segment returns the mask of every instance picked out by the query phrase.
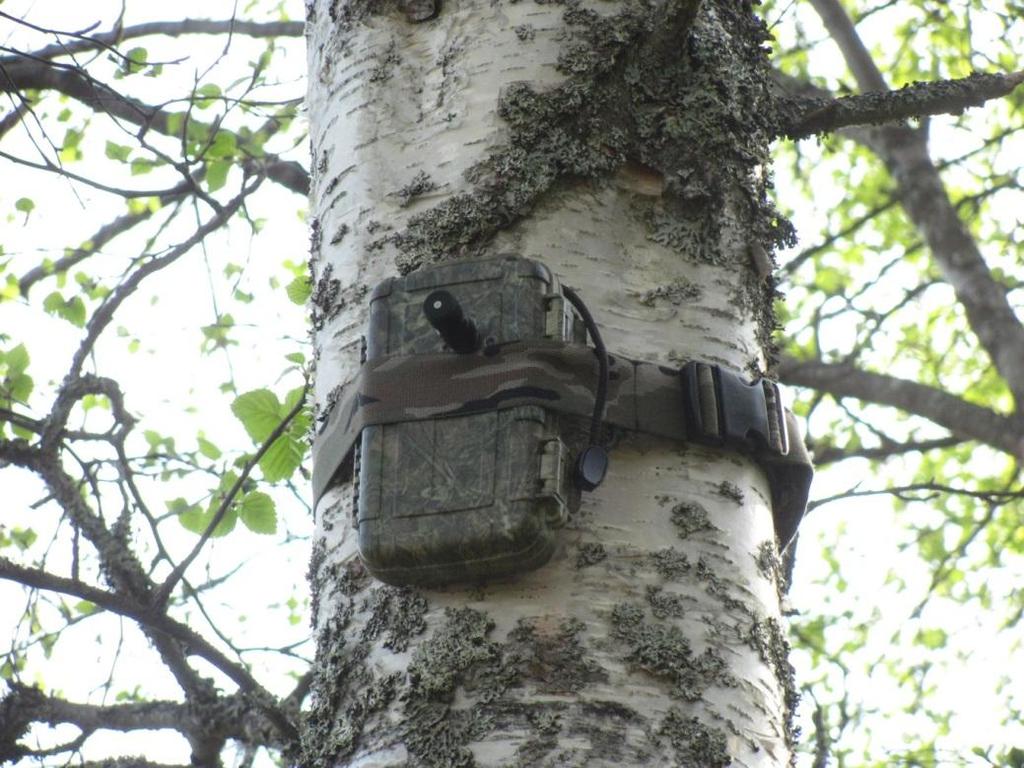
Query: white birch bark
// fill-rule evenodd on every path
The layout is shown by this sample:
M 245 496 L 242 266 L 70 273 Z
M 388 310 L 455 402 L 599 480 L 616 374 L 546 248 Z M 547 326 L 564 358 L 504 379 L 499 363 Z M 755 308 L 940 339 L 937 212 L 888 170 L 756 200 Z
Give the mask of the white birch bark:
M 317 507 L 317 541 L 311 570 L 319 648 L 314 703 L 306 734 L 307 765 L 421 765 L 702 765 L 773 766 L 791 762 L 789 672 L 779 613 L 778 573 L 767 481 L 754 463 L 737 455 L 630 434 L 612 450 L 610 474 L 562 534 L 562 546 L 549 564 L 530 574 L 478 587 L 413 592 L 384 586 L 366 577 L 358 563 L 349 485 L 331 488 Z M 499 100 L 522 83 L 548 94 L 573 77 L 563 57 L 579 36 L 567 23 L 567 12 L 584 8 L 575 4 L 447 0 L 434 20 L 412 24 L 397 7 L 316 2 L 309 8 L 310 118 L 314 173 L 311 200 L 318 406 L 326 408 L 332 392 L 356 372 L 369 292 L 381 280 L 421 261 L 511 252 L 542 261 L 586 298 L 611 352 L 675 365 L 696 358 L 747 371 L 764 369 L 770 294 L 750 257 L 771 249 L 750 235 L 752 218 L 765 213 L 746 199 L 762 182 L 755 157 L 740 184 L 730 175 L 714 197 L 715 237 L 702 239 L 701 253 L 687 253 L 688 230 L 673 218 L 693 188 L 705 185 L 667 162 L 661 167 L 624 155 L 613 170 L 585 178 L 567 172 L 478 239 L 432 254 L 408 238 L 425 220 L 440 231 L 458 197 L 480 195 L 476 164 L 507 148 L 517 129 L 499 115 Z M 700 10 L 695 34 L 706 36 L 709 49 L 728 43 L 730 31 L 711 1 Z M 630 2 L 599 2 L 591 7 L 604 20 L 635 12 Z M 659 11 L 670 21 L 688 10 L 667 5 Z

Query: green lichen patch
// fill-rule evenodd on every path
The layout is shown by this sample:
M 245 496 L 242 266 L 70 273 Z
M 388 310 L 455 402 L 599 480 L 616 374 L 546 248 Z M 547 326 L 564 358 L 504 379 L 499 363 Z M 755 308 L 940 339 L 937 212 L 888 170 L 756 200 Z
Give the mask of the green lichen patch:
M 488 638 L 495 624 L 485 613 L 468 608 L 446 609 L 444 623 L 419 645 L 408 667 L 408 684 L 402 734 L 403 740 L 417 764 L 453 768 L 473 765 L 473 757 L 465 744 L 482 737 L 494 727 L 492 717 L 480 706 L 456 710 L 451 707 L 458 684 L 468 693 L 479 693 L 478 700 L 485 702 L 501 695 L 512 681 L 503 664 L 501 645 Z
M 736 485 L 728 481 L 723 481 L 716 486 L 717 493 L 724 498 L 734 502 L 738 505 L 742 504 L 744 500 L 744 495 L 742 490 Z
M 426 768 L 471 768 L 476 765 L 473 754 L 466 745 L 483 737 L 494 728 L 494 720 L 489 716 L 476 710 L 453 710 L 445 705 L 430 701 L 414 700 L 406 705 L 406 718 L 402 732 L 402 737 L 411 757 L 409 764 L 410 768 L 422 766 Z
M 748 645 L 756 651 L 763 662 L 770 667 L 783 694 L 784 708 L 784 722 L 787 744 L 794 753 L 800 730 L 793 724 L 800 696 L 796 686 L 794 669 L 789 660 L 790 646 L 780 622 L 772 616 L 764 619 L 755 619 L 751 624 L 746 638 Z
M 690 281 L 679 279 L 649 290 L 641 294 L 638 300 L 643 305 L 653 307 L 661 300 L 675 306 L 697 300 L 702 296 L 703 292 L 700 286 Z
M 650 555 L 651 562 L 656 571 L 664 578 L 671 581 L 679 581 L 691 571 L 691 564 L 685 554 L 673 548 L 669 547 L 658 551 Z
M 419 644 L 408 669 L 411 694 L 416 698 L 447 702 L 452 699 L 457 681 L 466 673 L 481 666 L 496 665 L 500 660 L 500 646 L 487 638 L 494 627 L 494 622 L 483 612 L 467 608 L 445 610 L 445 622 L 423 642 Z
M 643 608 L 633 603 L 621 603 L 612 610 L 612 636 L 627 645 L 626 661 L 649 673 L 669 682 L 669 695 L 690 702 L 698 702 L 712 685 L 733 687 L 738 683 L 729 672 L 725 662 L 715 649 L 709 647 L 699 655 L 694 653 L 688 640 L 674 624 L 646 622 Z
M 676 528 L 681 539 L 687 539 L 701 532 L 718 530 L 711 522 L 709 513 L 702 505 L 696 502 L 686 501 L 674 505 L 671 510 L 671 521 Z
M 587 181 L 603 185 L 628 163 L 648 169 L 664 181 L 664 191 L 656 200 L 636 203 L 651 238 L 696 261 L 736 266 L 746 308 L 759 317 L 758 335 L 767 346 L 775 324 L 770 311 L 775 286 L 750 266 L 747 244 L 752 241 L 769 257 L 778 243 L 791 241 L 792 230 L 768 200 L 769 143 L 776 134 L 777 117 L 764 44 L 769 35 L 748 4 L 708 0 L 701 4 L 688 0 L 658 4 L 627 0 L 614 15 L 597 13 L 576 0 L 563 0 L 565 33 L 557 67 L 567 78 L 560 86 L 542 91 L 526 83 L 511 83 L 499 96 L 498 111 L 508 128 L 508 140 L 466 173 L 473 188 L 411 218 L 405 228 L 387 239 L 397 248 L 397 265 L 404 273 L 432 261 L 481 255 L 495 234 L 522 219 L 543 196 L 565 184 Z M 690 293 L 682 286 L 649 300 L 685 300 Z M 723 232 L 745 241 L 724 243 Z
M 693 601 L 684 596 L 669 592 L 660 587 L 649 585 L 646 590 L 646 597 L 652 613 L 655 617 L 660 619 L 681 617 L 685 615 L 687 603 Z
M 409 182 L 393 194 L 399 199 L 401 207 L 406 207 L 413 201 L 421 196 L 437 189 L 437 185 L 428 174 L 421 170 Z
M 342 223 L 335 231 L 329 241 L 331 245 L 337 245 L 341 243 L 350 230 L 349 225 Z
M 586 625 L 575 619 L 566 619 L 559 624 L 556 632 L 546 633 L 541 631 L 541 620 L 521 620 L 509 635 L 506 651 L 507 658 L 515 659 L 517 678 L 532 681 L 540 692 L 546 694 L 563 694 L 580 692 L 588 683 L 607 679 L 604 671 L 592 658 L 581 637 Z
M 352 597 L 363 590 L 370 582 L 370 576 L 361 559 L 354 558 L 342 565 L 334 583 L 336 591 L 343 596 Z
M 703 724 L 695 717 L 686 717 L 676 708 L 671 708 L 659 726 L 658 735 L 667 739 L 674 749 L 678 765 L 705 768 L 723 768 L 732 764 L 732 758 L 728 751 L 727 737 L 721 730 Z
M 326 322 L 334 317 L 341 308 L 336 302 L 341 290 L 340 281 L 333 277 L 333 265 L 329 263 L 324 267 L 320 277 L 316 282 L 311 296 L 312 316 L 312 324 L 315 331 L 321 330 Z
M 363 627 L 362 640 L 374 640 L 384 635 L 384 648 L 400 652 L 408 649 L 411 638 L 424 632 L 426 628 L 425 615 L 428 607 L 427 601 L 423 595 L 407 587 L 386 586 L 373 589 L 368 599 L 370 618 Z
M 599 542 L 588 542 L 580 545 L 578 549 L 577 557 L 575 562 L 576 568 L 580 569 L 588 567 L 604 560 L 608 557 L 605 547 Z
M 375 56 L 375 60 L 373 65 L 370 69 L 368 78 L 370 82 L 383 83 L 391 79 L 394 70 L 400 63 L 400 59 L 397 53 L 395 41 L 391 40 L 388 45 Z
M 328 6 L 328 14 L 330 19 L 341 32 L 342 54 L 347 56 L 348 50 L 348 42 L 357 26 L 372 15 L 380 14 L 397 7 L 397 3 L 392 0 L 331 0 Z
M 352 615 L 351 601 L 342 601 L 331 618 L 322 624 L 317 635 L 317 667 L 312 684 L 309 708 L 305 715 L 302 736 L 303 765 L 309 768 L 327 768 L 350 754 L 358 745 L 363 727 L 371 712 L 365 695 L 374 685 L 376 681 L 363 664 L 367 648 L 346 644 L 345 633 Z M 373 701 L 382 701 L 384 695 L 377 695 Z
M 755 559 L 759 573 L 774 585 L 780 600 L 785 593 L 785 587 L 782 564 L 778 554 L 778 550 L 774 541 L 764 541 L 759 545 Z
M 698 579 L 705 583 L 705 588 L 707 593 L 717 598 L 725 608 L 745 614 L 752 615 L 751 609 L 740 600 L 732 596 L 729 581 L 710 567 L 705 559 L 700 557 L 694 571 Z
M 534 39 L 535 35 L 535 28 L 529 24 L 522 24 L 514 27 L 513 29 L 518 39 L 525 42 Z
M 315 622 L 319 612 L 320 598 L 321 592 L 324 588 L 324 583 L 320 575 L 326 559 L 326 546 L 322 538 L 317 538 L 312 547 L 307 572 L 307 581 L 310 585 L 311 591 L 311 621 Z

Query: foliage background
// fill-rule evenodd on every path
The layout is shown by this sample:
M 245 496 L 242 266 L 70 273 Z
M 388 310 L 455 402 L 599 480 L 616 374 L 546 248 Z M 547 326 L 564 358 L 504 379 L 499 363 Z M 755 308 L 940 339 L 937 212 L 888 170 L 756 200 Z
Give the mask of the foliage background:
M 0 254 L 0 558 L 99 585 L 111 567 L 96 558 L 78 517 L 39 479 L 44 472 L 11 461 L 21 440 L 37 438 L 59 410 L 76 353 L 84 369 L 117 382 L 129 420 L 105 385 L 71 405 L 58 460 L 91 510 L 132 546 L 154 591 L 172 575 L 219 511 L 223 518 L 170 598 L 167 614 L 201 633 L 289 707 L 301 700 L 310 649 L 303 575 L 310 521 L 304 434 L 310 414 L 298 414 L 269 447 L 267 439 L 301 397 L 306 369 L 306 242 L 299 165 L 308 167 L 301 103 L 306 62 L 295 24 L 283 34 L 152 35 L 55 59 L 89 72 L 83 99 L 46 84 L 7 90 L 0 132 L 2 247 Z M 874 765 L 1024 765 L 1021 688 L 1024 551 L 1019 457 L 903 409 L 829 393 L 824 382 L 796 397 L 821 469 L 797 552 L 791 604 L 806 765 Z M 801 245 L 780 256 L 785 360 L 815 359 L 917 381 L 1004 416 L 1007 432 L 1023 435 L 1010 383 L 995 370 L 901 201 L 902 190 L 864 141 L 841 134 L 776 144 L 777 200 L 797 225 Z M 0 583 L 0 623 L 12 629 L 9 647 L 0 648 L 0 677 L 109 714 L 117 704 L 182 700 L 180 687 L 133 621 L 83 598 L 27 587 L 7 569 Z M 925 132 L 952 202 L 1018 314 L 1022 301 L 1024 88 L 962 115 L 911 123 Z M 967 76 L 972 70 L 1016 72 L 1024 45 L 1024 7 L 1017 3 L 883 1 L 846 5 L 890 85 Z M 775 60 L 785 75 L 841 95 L 858 89 L 811 2 L 772 2 L 761 8 L 776 37 Z M 1 76 L 14 82 L 16 51 L 38 51 L 58 40 L 47 28 L 98 33 L 117 25 L 119 5 L 5 2 L 0 10 Z M 251 19 L 262 24 L 302 19 L 299 2 L 256 2 L 125 6 L 124 25 L 159 18 Z M 188 762 L 188 745 L 172 728 L 156 738 L 143 720 L 88 742 L 86 756 L 142 754 L 160 762 Z M 32 729 L 28 742 L 45 751 L 99 727 L 66 713 Z M 237 761 L 263 760 L 286 745 L 279 735 L 226 735 Z M 106 84 L 154 108 L 167 118 L 134 119 L 93 101 Z M 195 663 L 223 691 L 233 687 L 209 660 Z M 127 295 L 136 275 L 165 256 L 166 264 Z M 174 256 L 204 224 L 213 232 Z

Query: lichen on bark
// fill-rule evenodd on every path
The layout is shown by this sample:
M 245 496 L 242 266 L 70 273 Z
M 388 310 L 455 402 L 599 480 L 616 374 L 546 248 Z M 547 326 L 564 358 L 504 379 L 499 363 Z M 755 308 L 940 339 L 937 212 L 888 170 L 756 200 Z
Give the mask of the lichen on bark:
M 487 587 L 500 609 L 483 611 L 484 590 L 419 592 L 377 585 L 357 568 L 353 545 L 347 567 L 320 547 L 311 566 L 318 620 L 317 675 L 306 743 L 308 765 L 319 768 L 385 752 L 410 765 L 475 765 L 477 751 L 504 739 L 505 754 L 487 765 L 587 764 L 588 758 L 625 764 L 726 765 L 729 759 L 721 718 L 705 694 L 737 684 L 724 662 L 730 652 L 701 645 L 706 615 L 716 609 L 736 653 L 775 659 L 770 624 L 757 624 L 756 641 L 740 634 L 756 622 L 750 596 L 722 563 L 698 558 L 700 552 L 728 549 L 704 506 L 674 497 L 663 508 L 664 537 L 640 549 L 617 527 L 581 529 L 584 542 L 566 544 L 566 563 L 552 563 L 559 589 L 516 604 L 516 585 Z M 391 269 L 392 256 L 402 272 L 442 259 L 485 255 L 496 237 L 527 229 L 530 212 L 590 193 L 622 194 L 642 246 L 734 277 L 737 304 L 757 317 L 760 348 L 770 349 L 772 285 L 748 266 L 747 238 L 770 251 L 789 231 L 766 197 L 772 99 L 766 87 L 763 28 L 747 3 L 707 0 L 696 17 L 688 0 L 658 5 L 632 0 L 595 4 L 578 0 L 555 0 L 564 22 L 557 86 L 517 81 L 502 88 L 494 104 L 499 141 L 469 169 L 461 193 L 457 174 L 427 165 L 390 169 L 364 206 L 352 200 L 379 180 L 361 178 L 335 212 L 324 209 L 323 260 L 337 258 L 334 275 L 318 261 L 317 320 L 343 308 L 341 319 L 320 335 L 325 349 L 354 327 L 353 297 L 330 282 L 343 273 L 350 282 Z M 381 49 L 362 63 L 371 98 L 389 92 L 407 71 L 403 47 L 387 48 L 403 21 L 394 0 L 329 3 L 346 53 L 366 21 Z M 674 275 L 675 283 L 626 297 L 649 314 L 684 313 L 686 303 L 711 299 L 712 290 Z M 463 66 L 456 37 L 433 45 L 429 59 L 443 69 Z M 514 50 L 525 53 L 551 33 L 548 21 L 515 33 Z M 652 713 L 645 702 L 608 701 L 611 684 L 658 699 Z M 446 4 L 439 19 L 414 27 L 425 36 L 445 23 Z M 325 161 L 320 173 L 332 195 L 338 186 Z M 584 590 L 608 576 L 608 595 Z M 350 205 L 351 229 L 340 229 L 341 208 Z M 765 671 L 765 702 L 775 697 L 771 676 Z M 366 94 L 360 91 L 344 109 L 361 109 Z M 668 246 L 671 253 L 642 242 L 644 237 Z M 713 510 L 720 496 L 699 497 Z M 577 607 L 553 602 L 571 594 Z M 623 187 L 623 168 L 635 179 Z M 735 562 L 752 560 L 730 550 Z M 586 622 L 568 618 L 577 609 Z M 314 251 L 322 246 L 318 224 Z
M 634 202 L 649 222 L 649 237 L 696 261 L 743 267 L 745 276 L 736 298 L 758 315 L 759 339 L 766 351 L 771 349 L 773 284 L 735 260 L 735 254 L 748 254 L 746 244 L 727 247 L 725 242 L 737 231 L 769 255 L 778 244 L 792 241 L 792 229 L 768 199 L 768 148 L 776 125 L 775 103 L 767 85 L 766 31 L 747 3 L 704 2 L 694 17 L 697 2 L 682 0 L 656 5 L 627 0 L 616 14 L 599 14 L 576 0 L 564 0 L 565 39 L 557 67 L 566 80 L 555 88 L 541 89 L 525 82 L 512 83 L 501 92 L 497 106 L 509 139 L 467 172 L 473 190 L 449 197 L 430 209 L 414 215 L 400 231 L 385 236 L 397 249 L 397 267 L 405 273 L 431 261 L 480 255 L 497 232 L 513 226 L 548 192 L 583 181 L 602 185 L 629 162 L 650 170 L 665 179 L 665 191 L 655 200 Z

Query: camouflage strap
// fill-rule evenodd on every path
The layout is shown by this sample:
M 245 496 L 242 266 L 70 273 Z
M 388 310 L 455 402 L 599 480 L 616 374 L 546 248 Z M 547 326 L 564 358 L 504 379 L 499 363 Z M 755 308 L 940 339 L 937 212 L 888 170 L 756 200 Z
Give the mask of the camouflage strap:
M 592 349 L 556 341 L 533 341 L 495 345 L 475 354 L 439 353 L 384 357 L 364 363 L 358 375 L 342 389 L 341 395 L 314 444 L 313 491 L 318 501 L 339 468 L 345 463 L 365 426 L 461 416 L 532 404 L 565 414 L 589 418 L 593 409 L 598 365 Z M 787 441 L 787 434 L 799 435 L 795 419 L 778 404 L 777 389 L 770 383 L 745 384 L 737 375 L 717 367 L 691 363 L 681 370 L 611 356 L 605 423 L 676 440 L 696 442 L 745 451 L 764 469 L 770 481 L 777 534 L 784 545 L 792 537 L 806 506 L 812 469 L 801 440 Z

